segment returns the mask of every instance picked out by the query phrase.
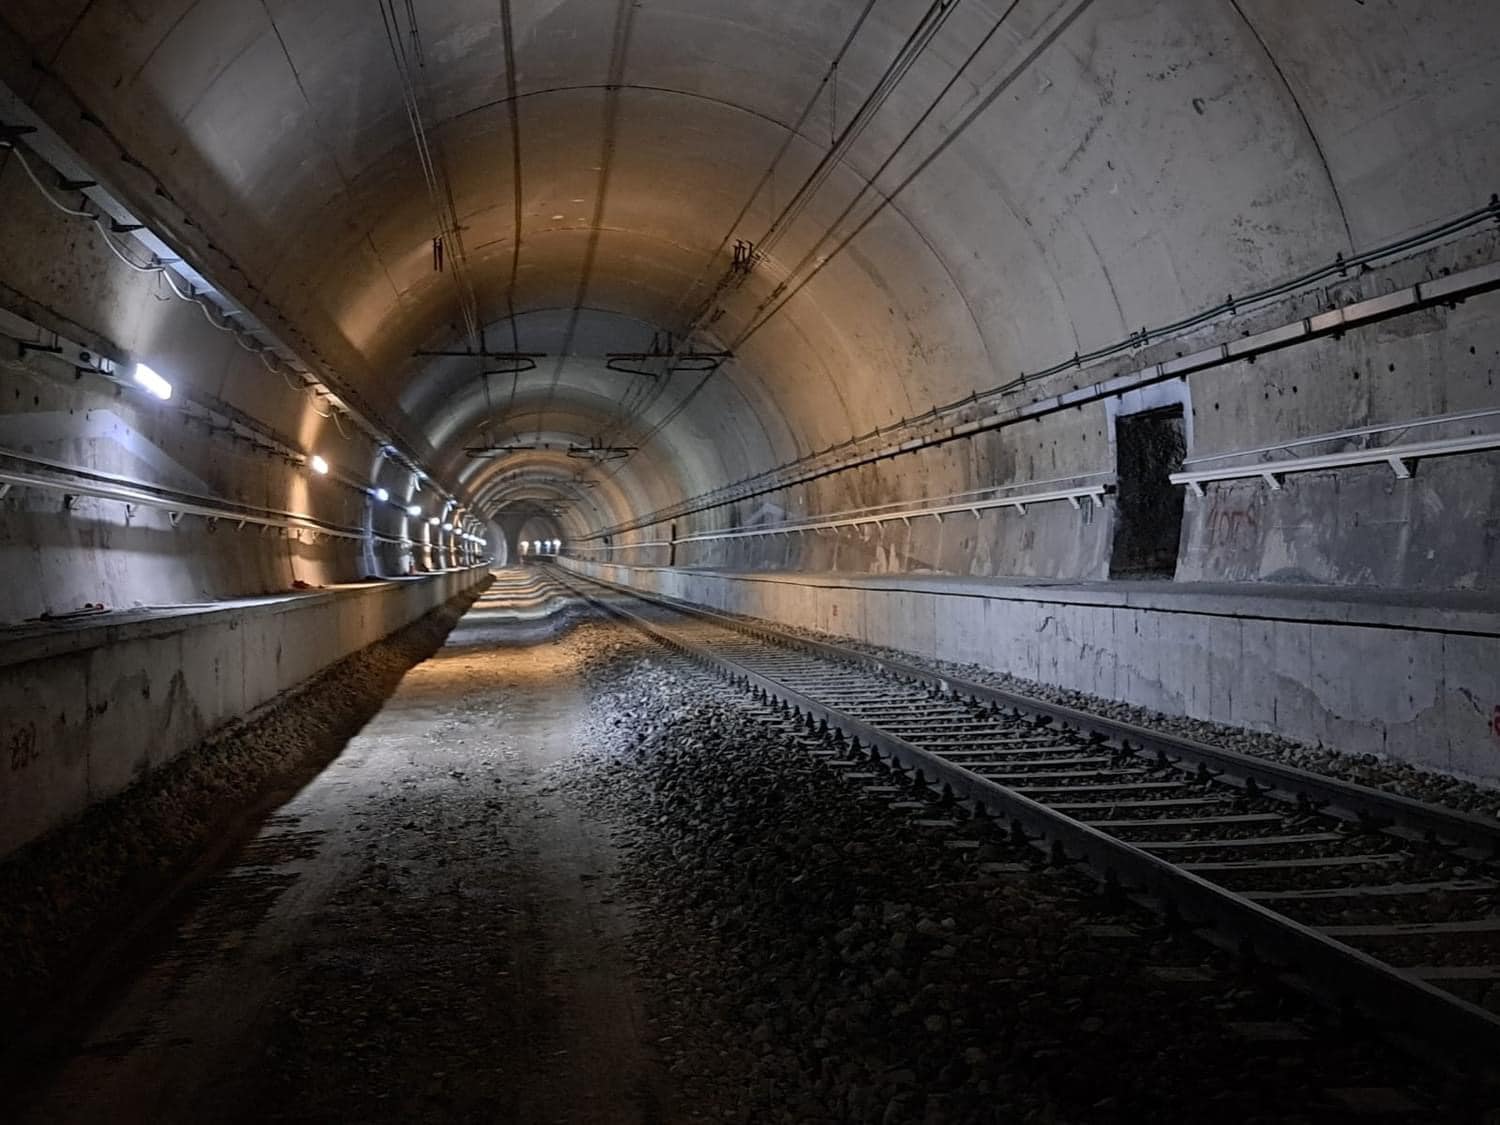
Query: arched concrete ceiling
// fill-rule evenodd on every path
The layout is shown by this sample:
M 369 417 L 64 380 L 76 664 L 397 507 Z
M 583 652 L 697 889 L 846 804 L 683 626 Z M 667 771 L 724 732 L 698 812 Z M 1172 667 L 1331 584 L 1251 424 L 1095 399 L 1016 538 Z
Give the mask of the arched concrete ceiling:
M 391 416 L 424 432 L 437 450 L 435 468 L 496 507 L 540 487 L 587 523 L 654 507 L 979 388 L 1472 206 L 1492 191 L 1496 159 L 1483 140 L 1494 113 L 1495 37 L 1467 33 L 1494 23 L 1488 0 L 1395 0 L 1314 5 L 1301 0 L 827 0 L 394 0 L 396 40 L 412 55 L 411 15 L 420 34 L 422 113 L 460 225 L 475 302 L 489 348 L 546 353 L 534 372 L 482 382 L 478 361 L 413 355 L 467 346 L 452 264 L 435 271 L 432 242 L 440 221 L 420 166 L 380 0 L 9 0 L 0 18 L 48 74 L 100 117 L 294 324 Z M 700 378 L 680 371 L 659 394 L 603 366 L 605 353 L 646 350 L 654 332 L 684 332 L 726 271 L 735 238 L 759 243 L 809 173 L 832 153 L 829 174 L 692 342 L 736 353 L 684 410 L 676 408 Z M 645 445 L 579 503 L 578 460 L 543 450 L 472 463 L 464 446 L 536 438 Z M 944 22 L 846 149 L 834 143 L 911 35 L 936 10 Z

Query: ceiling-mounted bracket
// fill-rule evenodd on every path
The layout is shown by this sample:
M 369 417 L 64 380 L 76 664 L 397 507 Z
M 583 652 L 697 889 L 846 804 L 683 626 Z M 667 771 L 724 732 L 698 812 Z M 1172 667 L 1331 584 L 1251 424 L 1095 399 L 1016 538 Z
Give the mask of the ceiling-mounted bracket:
M 627 446 L 605 445 L 591 441 L 588 445 L 570 445 L 567 454 L 570 458 L 583 459 L 599 462 L 624 460 L 637 450 L 637 446 Z
M 658 361 L 666 361 L 662 371 L 667 373 L 686 372 L 708 373 L 714 371 L 733 355 L 730 351 L 710 352 L 696 352 L 684 349 L 675 343 L 672 333 L 654 333 L 648 351 L 606 353 L 606 369 L 616 372 L 658 379 L 661 372 L 650 370 L 642 365 Z
M 498 457 L 508 453 L 544 451 L 563 448 L 559 443 L 533 442 L 502 445 L 474 446 L 464 448 L 464 453 L 470 458 L 483 460 Z
M 545 358 L 547 353 L 531 352 L 458 349 L 421 349 L 413 352 L 413 356 L 419 358 L 467 358 L 495 362 L 499 366 L 483 370 L 482 375 L 506 375 L 522 373 L 537 369 L 537 360 Z

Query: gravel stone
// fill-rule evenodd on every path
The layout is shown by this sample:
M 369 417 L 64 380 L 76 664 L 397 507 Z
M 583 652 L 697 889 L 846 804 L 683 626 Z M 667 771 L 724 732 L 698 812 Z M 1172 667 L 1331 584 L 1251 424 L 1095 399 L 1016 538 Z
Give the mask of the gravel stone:
M 1039 856 L 980 825 L 960 824 L 960 838 L 983 837 L 980 850 L 947 848 L 945 831 L 916 828 L 907 816 L 855 796 L 854 786 L 793 743 L 792 725 L 766 709 L 751 717 L 742 700 L 685 661 L 621 648 L 591 669 L 597 692 L 593 738 L 560 779 L 598 816 L 614 818 L 624 858 L 623 880 L 638 910 L 638 963 L 655 990 L 659 1041 L 698 1121 L 934 1123 L 1192 1121 L 1325 1122 L 1349 1119 L 1324 1086 L 1403 1084 L 1423 1109 L 1409 1120 L 1464 1120 L 1483 1092 L 1435 1077 L 1384 1045 L 1325 1020 L 1220 955 L 1136 912 L 1123 919 L 1085 876 L 1044 867 Z M 1230 1025 L 1290 1021 L 1305 1035 L 1283 1057 L 1249 1050 Z M 1088 933 L 1090 923 L 1127 921 L 1140 936 L 1129 941 Z M 1158 970 L 1179 966 L 1195 972 L 1167 981 Z M 1008 865 L 999 876 L 979 870 L 979 863 Z

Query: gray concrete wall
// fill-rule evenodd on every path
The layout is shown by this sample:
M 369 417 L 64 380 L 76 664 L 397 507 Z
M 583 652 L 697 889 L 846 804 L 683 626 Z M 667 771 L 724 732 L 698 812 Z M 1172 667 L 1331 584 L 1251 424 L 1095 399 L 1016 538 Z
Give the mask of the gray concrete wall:
M 1396 479 L 1384 464 L 1289 475 L 1278 492 L 1256 479 L 1207 485 L 1205 497 L 1186 497 L 1176 576 L 1185 581 L 1301 582 L 1332 586 L 1462 590 L 1500 588 L 1500 542 L 1493 513 L 1500 509 L 1500 453 L 1424 460 L 1409 479 Z M 1500 296 L 1490 292 L 1452 308 L 1426 309 L 1277 352 L 1193 373 L 1183 383 L 1189 458 L 1215 456 L 1342 430 L 1385 425 L 1392 431 L 1304 447 L 1297 453 L 1321 454 L 1500 430 L 1495 418 L 1403 431 L 1400 423 L 1494 407 L 1500 362 Z M 629 545 L 662 540 L 674 522 L 679 536 L 711 534 L 902 500 L 912 504 L 958 490 L 1116 471 L 1113 417 L 1133 409 L 1136 393 L 1109 397 L 1008 428 L 829 474 L 821 479 L 616 535 L 607 551 L 596 540 L 578 539 L 573 548 L 585 557 L 633 565 L 665 565 L 667 547 Z M 1108 576 L 1117 508 L 1109 497 L 1102 506 L 1034 505 L 1024 516 L 1012 510 L 837 529 L 816 535 L 716 539 L 679 543 L 676 564 L 703 568 L 1102 579 Z M 1490 260 L 1500 250 L 1497 235 L 1487 231 L 1465 242 L 1426 252 L 1344 284 L 1351 295 L 1370 296 Z M 1187 340 L 1081 371 L 1066 383 L 1084 385 L 1240 334 L 1222 326 Z M 1322 293 L 1244 319 L 1245 330 L 1292 322 L 1324 306 Z M 893 430 L 891 444 L 908 434 Z
M 1231 585 L 1170 586 L 1158 583 L 1018 584 L 934 578 L 756 574 L 602 565 L 564 558 L 563 564 L 585 574 L 723 610 L 814 629 L 927 657 L 959 662 L 1180 715 L 1262 731 L 1346 752 L 1380 754 L 1452 774 L 1500 783 L 1500 616 L 1493 597 L 1455 596 L 1440 600 L 1266 586 L 1254 597 Z
M 469 568 L 420 577 L 154 614 L 9 631 L 0 647 L 0 856 L 70 819 L 201 741 L 217 728 L 271 700 L 331 664 L 384 637 L 485 579 L 488 568 Z

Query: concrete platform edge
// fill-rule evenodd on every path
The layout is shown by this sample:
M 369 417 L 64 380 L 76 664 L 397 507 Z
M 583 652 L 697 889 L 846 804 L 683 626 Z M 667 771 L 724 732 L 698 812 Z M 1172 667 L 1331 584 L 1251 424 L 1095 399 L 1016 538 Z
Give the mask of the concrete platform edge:
M 474 567 L 392 582 L 365 584 L 306 594 L 233 603 L 226 607 L 61 630 L 55 642 L 33 635 L 0 649 L 0 763 L 0 857 L 71 819 L 202 740 L 216 729 L 280 695 L 330 665 L 379 640 L 484 580 L 489 567 Z

